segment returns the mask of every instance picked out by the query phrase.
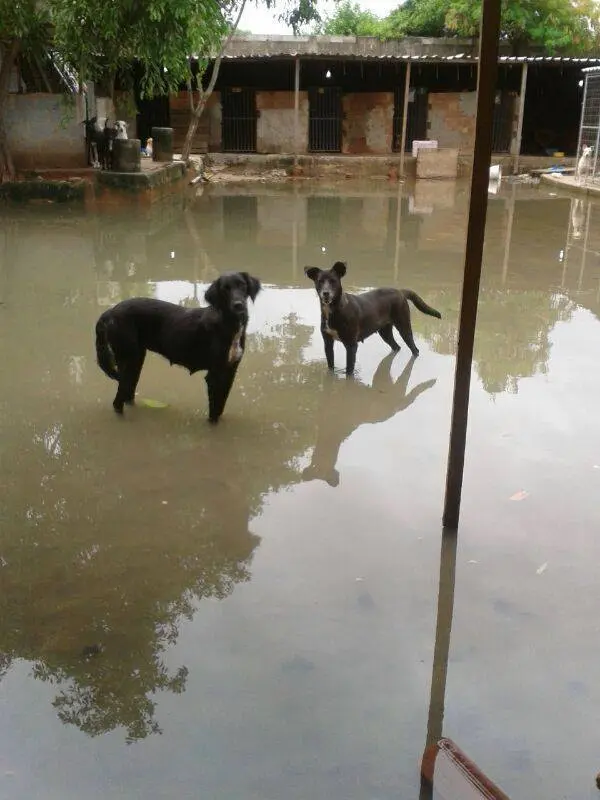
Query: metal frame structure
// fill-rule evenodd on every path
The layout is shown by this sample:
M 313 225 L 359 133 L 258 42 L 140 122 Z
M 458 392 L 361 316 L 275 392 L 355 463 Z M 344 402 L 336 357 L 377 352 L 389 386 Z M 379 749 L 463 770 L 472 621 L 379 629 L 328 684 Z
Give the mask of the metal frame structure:
M 600 163 L 598 157 L 600 146 L 600 67 L 584 68 L 584 90 L 579 130 L 576 157 L 576 177 L 583 185 L 597 185 L 600 181 Z M 583 169 L 579 166 L 586 147 L 593 147 L 591 158 L 581 162 Z

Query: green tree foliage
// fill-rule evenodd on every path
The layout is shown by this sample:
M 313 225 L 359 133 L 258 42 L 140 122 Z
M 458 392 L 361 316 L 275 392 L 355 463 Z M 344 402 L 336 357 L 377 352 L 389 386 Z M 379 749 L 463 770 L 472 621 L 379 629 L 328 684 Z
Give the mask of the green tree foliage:
M 446 16 L 449 8 L 448 3 L 443 0 L 407 0 L 403 4 L 393 11 L 384 21 L 384 30 L 387 38 L 402 38 L 406 36 L 416 36 L 439 37 L 448 35 L 446 24 Z
M 410 36 L 460 36 L 473 37 L 478 35 L 481 16 L 481 0 L 407 0 L 382 20 L 349 0 L 345 0 L 338 5 L 334 14 L 327 18 L 320 31 L 327 34 L 348 35 L 368 35 L 386 39 Z M 511 43 L 515 52 L 528 45 L 542 46 L 548 53 L 569 52 L 573 53 L 594 51 L 600 38 L 600 10 L 597 0 L 502 0 L 501 39 Z
M 335 13 L 324 19 L 318 31 L 326 35 L 349 36 L 381 36 L 383 32 L 383 20 L 371 12 L 360 8 L 359 4 L 350 0 L 345 0 L 338 5 Z
M 527 45 L 540 45 L 550 54 L 567 51 L 573 53 L 589 51 L 597 44 L 600 20 L 600 10 L 595 0 L 533 0 L 529 2 L 515 2 L 515 0 L 502 0 L 501 38 L 511 43 L 515 51 Z M 481 0 L 452 0 L 445 18 L 447 29 L 459 35 L 474 36 L 478 33 L 481 15 Z

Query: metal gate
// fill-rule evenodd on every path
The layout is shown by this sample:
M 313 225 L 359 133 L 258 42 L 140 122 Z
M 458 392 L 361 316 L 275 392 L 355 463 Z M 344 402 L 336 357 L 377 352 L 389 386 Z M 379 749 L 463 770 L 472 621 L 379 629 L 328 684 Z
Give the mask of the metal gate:
M 309 90 L 309 150 L 313 152 L 340 152 L 342 143 L 342 95 L 340 87 L 319 87 Z
M 222 90 L 221 96 L 222 110 L 222 149 L 226 152 L 256 152 L 256 137 L 257 123 L 256 98 L 254 89 L 240 88 L 228 88 Z
M 427 140 L 427 125 L 428 97 L 427 90 L 423 87 L 414 87 L 409 90 L 409 96 L 405 151 L 412 151 L 412 140 Z M 393 132 L 393 150 L 399 153 L 401 146 L 402 126 L 403 122 L 404 86 L 395 88 L 394 103 Z
M 504 92 L 498 91 L 495 100 L 493 119 L 492 142 L 492 151 L 495 153 L 509 153 L 512 135 L 513 113 L 515 95 L 511 92 Z

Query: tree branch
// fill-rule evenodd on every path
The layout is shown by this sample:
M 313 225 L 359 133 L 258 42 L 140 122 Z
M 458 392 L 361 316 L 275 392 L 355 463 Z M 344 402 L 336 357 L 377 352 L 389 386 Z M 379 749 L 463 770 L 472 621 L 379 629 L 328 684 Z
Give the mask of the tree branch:
M 247 0 L 241 0 L 240 6 L 235 21 L 231 27 L 229 34 L 223 43 L 219 52 L 213 64 L 210 82 L 206 90 L 202 89 L 200 80 L 198 86 L 199 95 L 200 95 L 198 105 L 192 112 L 199 117 L 203 110 L 206 100 L 212 93 L 214 89 L 224 54 L 232 39 L 237 29 L 246 4 Z

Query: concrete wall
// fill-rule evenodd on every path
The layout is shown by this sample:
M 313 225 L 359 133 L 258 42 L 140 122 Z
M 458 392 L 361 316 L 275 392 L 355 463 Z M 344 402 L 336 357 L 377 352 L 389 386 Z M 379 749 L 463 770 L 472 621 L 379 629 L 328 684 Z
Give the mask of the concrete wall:
M 430 93 L 428 97 L 429 106 L 428 113 L 428 139 L 437 140 L 439 148 L 458 148 L 460 152 L 472 152 L 474 147 L 475 130 L 476 92 L 466 92 L 462 93 Z
M 256 106 L 259 113 L 257 124 L 257 151 L 261 153 L 292 154 L 296 152 L 294 136 L 294 92 L 272 91 L 256 91 Z M 305 153 L 308 148 L 308 130 L 309 108 L 307 92 L 300 92 L 299 101 L 298 152 Z
M 17 169 L 86 167 L 84 128 L 80 123 L 84 118 L 84 110 L 83 98 L 77 95 L 75 107 L 70 111 L 61 102 L 60 95 L 41 94 L 10 94 L 7 101 L 6 122 L 9 144 Z
M 344 114 L 342 152 L 348 154 L 389 154 L 392 149 L 394 99 L 393 92 L 365 92 L 347 94 L 343 96 L 342 105 Z

